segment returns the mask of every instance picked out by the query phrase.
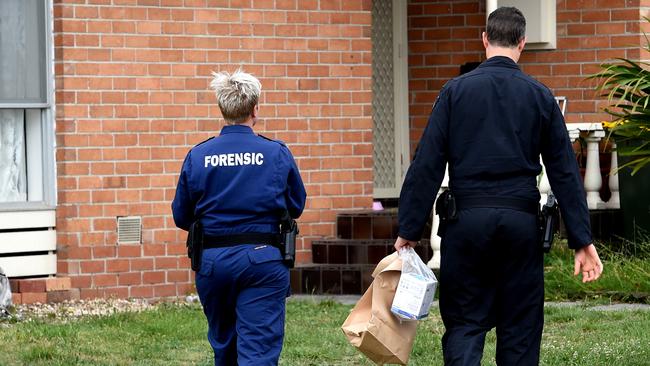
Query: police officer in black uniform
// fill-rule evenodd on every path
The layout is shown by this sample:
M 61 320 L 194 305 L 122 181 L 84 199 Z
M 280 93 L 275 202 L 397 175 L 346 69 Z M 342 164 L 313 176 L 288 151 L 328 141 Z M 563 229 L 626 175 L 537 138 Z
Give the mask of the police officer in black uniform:
M 535 183 L 542 169 L 538 158 L 541 154 L 568 231 L 568 245 L 575 250 L 575 274 L 583 273 L 583 282 L 596 280 L 604 269 L 592 242 L 588 208 L 575 157 L 560 110 L 550 90 L 543 85 L 520 71 L 517 62 L 525 44 L 525 18 L 517 8 L 501 7 L 489 15 L 486 31 L 482 36 L 487 58 L 477 69 L 449 81 L 440 92 L 404 182 L 399 201 L 399 236 L 394 247 L 415 246 L 429 217 L 448 162 L 451 190 L 456 202 L 456 215 L 448 220 L 441 244 L 440 311 L 446 330 L 442 340 L 445 365 L 480 365 L 486 332 L 496 326 L 497 340 L 496 362 L 500 365 L 538 365 L 543 322 L 543 250 L 538 238 L 538 213 L 540 195 Z
M 251 75 L 238 70 L 232 74 L 223 72 L 215 74 L 211 86 L 216 92 L 219 107 L 227 124 L 218 136 L 198 144 L 189 151 L 183 164 L 172 208 L 176 226 L 187 231 L 197 222 L 201 223 L 204 247 L 199 270 L 196 274 L 196 286 L 209 326 L 208 339 L 214 351 L 216 365 L 277 365 L 282 346 L 284 333 L 285 299 L 289 294 L 289 273 L 280 251 L 271 239 L 278 236 L 281 217 L 284 213 L 298 219 L 305 207 L 306 193 L 300 174 L 291 153 L 285 144 L 253 133 L 259 111 L 258 102 L 261 90 L 261 83 Z

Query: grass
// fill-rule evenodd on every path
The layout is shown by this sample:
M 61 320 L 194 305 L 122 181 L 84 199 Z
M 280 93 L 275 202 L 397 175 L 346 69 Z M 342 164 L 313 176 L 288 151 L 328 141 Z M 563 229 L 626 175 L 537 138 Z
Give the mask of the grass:
M 0 323 L 0 365 L 212 365 L 212 352 L 205 337 L 206 324 L 199 305 L 163 304 L 154 309 L 137 313 L 125 313 L 102 317 L 91 317 L 76 321 L 63 323 L 54 319 L 15 323 Z M 545 309 L 545 327 L 542 349 L 542 365 L 603 365 L 607 364 L 646 365 L 650 355 L 650 311 L 596 311 L 578 307 L 550 307 Z M 373 365 L 348 342 L 339 328 L 352 307 L 332 302 L 289 301 L 285 341 L 280 365 Z M 437 311 L 433 311 L 430 317 L 420 323 L 409 365 L 442 365 L 440 339 L 444 330 Z M 495 336 L 492 331 L 487 338 L 483 365 L 494 365 Z
M 650 358 L 650 335 L 647 331 L 650 326 L 650 311 L 628 311 L 614 312 L 589 310 L 584 307 L 546 307 L 545 312 L 545 327 L 543 339 L 541 365 L 604 365 L 615 362 L 626 365 L 647 365 Z M 350 307 L 330 303 L 312 304 L 304 302 L 291 304 L 293 314 L 288 325 L 281 365 L 374 365 L 349 344 L 338 328 L 349 312 Z M 409 365 L 442 365 L 440 340 L 444 331 L 438 312 L 434 311 L 430 317 L 420 323 Z M 495 343 L 494 331 L 488 334 L 482 365 L 494 365 Z
M 121 313 L 103 317 L 91 316 L 75 321 L 63 321 L 57 317 L 19 322 L 0 321 L 0 366 L 29 365 L 213 365 L 212 352 L 206 339 L 207 326 L 200 307 L 195 304 L 161 304 L 154 309 L 136 313 Z M 541 365 L 649 365 L 650 356 L 650 310 L 597 311 L 588 309 L 586 305 L 567 307 L 546 307 L 542 348 Z M 587 305 L 621 301 L 650 303 L 650 243 L 633 247 L 615 248 L 598 245 L 606 269 L 600 281 L 583 285 L 573 274 L 573 253 L 561 241 L 545 259 L 546 300 L 585 300 Z M 332 302 L 290 301 L 288 305 L 285 343 L 280 364 L 289 366 L 316 365 L 373 365 L 349 343 L 339 328 L 353 307 Z M 434 310 L 428 318 L 420 323 L 409 365 L 442 365 L 440 340 L 444 330 L 438 311 Z M 490 331 L 486 342 L 483 365 L 494 365 L 495 335 Z
M 77 321 L 62 323 L 55 320 L 44 321 L 40 320 L 10 324 L 5 324 L 6 328 L 0 330 L 0 365 L 138 365 L 199 364 L 206 359 L 205 321 L 198 306 L 162 305 L 155 310 L 138 313 L 122 313 L 104 317 L 90 317 Z
M 573 276 L 574 265 L 573 256 L 573 250 L 568 250 L 565 242 L 555 244 L 550 254 L 545 256 L 545 296 L 548 301 L 583 300 L 593 300 L 601 302 L 629 302 L 650 303 L 650 241 L 632 246 L 628 243 L 618 244 L 615 248 L 611 245 L 597 244 L 598 251 L 604 266 L 604 273 L 598 281 L 584 284 Z

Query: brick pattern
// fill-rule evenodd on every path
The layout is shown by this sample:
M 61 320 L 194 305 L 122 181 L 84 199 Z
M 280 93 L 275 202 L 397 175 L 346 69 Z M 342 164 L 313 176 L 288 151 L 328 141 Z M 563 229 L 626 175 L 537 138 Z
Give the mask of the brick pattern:
M 192 278 L 184 248 L 185 233 L 175 228 L 169 210 L 181 161 L 190 147 L 212 135 L 222 127 L 221 115 L 208 88 L 211 71 L 232 70 L 240 66 L 260 77 L 263 87 L 259 133 L 286 141 L 294 152 L 310 197 L 302 219 L 298 263 L 311 261 L 311 241 L 335 235 L 335 216 L 339 211 L 369 207 L 372 199 L 372 160 L 370 0 L 351 1 L 335 0 L 306 1 L 294 0 L 54 0 L 54 27 L 56 115 L 58 273 L 69 277 L 79 296 L 159 297 L 182 295 L 192 290 Z M 595 71 L 599 63 L 613 57 L 639 57 L 640 30 L 648 28 L 640 19 L 650 5 L 646 0 L 557 0 L 558 50 L 525 52 L 521 60 L 524 70 L 552 88 L 556 94 L 569 97 L 567 122 L 598 121 L 607 117 L 599 110 L 604 104 L 583 78 Z M 436 95 L 445 81 L 458 74 L 459 64 L 485 59 L 479 36 L 485 24 L 485 1 L 471 0 L 444 1 L 410 0 L 408 5 L 409 29 L 409 84 L 412 146 L 419 139 Z M 116 216 L 138 215 L 143 217 L 143 245 L 116 245 Z
M 525 50 L 519 62 L 524 71 L 550 87 L 556 95 L 568 97 L 566 122 L 597 122 L 610 119 L 601 110 L 607 103 L 594 90 L 595 81 L 586 81 L 586 77 L 598 71 L 598 65 L 616 57 L 638 58 L 640 54 L 638 46 L 646 43 L 639 30 L 649 28 L 642 16 L 648 14 L 647 1 L 633 0 L 585 0 L 577 1 L 557 0 L 557 50 Z M 411 139 L 413 149 L 419 140 L 438 92 L 447 80 L 458 75 L 460 65 L 467 62 L 484 60 L 485 56 L 480 37 L 485 27 L 485 1 L 421 1 L 411 0 L 408 5 L 409 37 L 409 51 Z
M 46 303 L 62 302 L 68 300 L 80 299 L 80 290 L 71 288 L 71 279 L 67 277 L 52 278 L 22 279 L 10 279 L 10 283 L 12 294 L 12 303 L 16 305 L 21 304 Z
M 241 0 L 55 0 L 54 23 L 58 211 L 57 209 L 58 273 L 71 277 L 71 286 L 80 290 L 80 298 L 104 296 L 133 297 L 160 297 L 182 295 L 192 290 L 192 278 L 184 248 L 185 233 L 175 228 L 169 209 L 182 160 L 191 146 L 215 134 L 222 127 L 220 113 L 208 86 L 211 72 L 242 67 L 260 78 L 264 89 L 261 102 L 262 121 L 255 131 L 286 141 L 295 156 L 308 190 L 307 208 L 302 218 L 298 262 L 311 261 L 311 240 L 335 235 L 335 211 L 370 207 L 372 199 L 372 162 L 370 0 L 357 1 Z M 143 217 L 143 245 L 116 245 L 116 216 L 138 215 Z

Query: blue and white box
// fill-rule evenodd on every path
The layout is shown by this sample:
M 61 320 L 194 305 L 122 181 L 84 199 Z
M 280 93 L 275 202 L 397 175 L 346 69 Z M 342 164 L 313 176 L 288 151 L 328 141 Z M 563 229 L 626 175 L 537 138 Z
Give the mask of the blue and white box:
M 415 273 L 402 273 L 396 291 L 391 308 L 391 311 L 400 318 L 410 320 L 419 320 L 427 317 L 436 291 L 437 283 L 435 278 L 428 278 Z

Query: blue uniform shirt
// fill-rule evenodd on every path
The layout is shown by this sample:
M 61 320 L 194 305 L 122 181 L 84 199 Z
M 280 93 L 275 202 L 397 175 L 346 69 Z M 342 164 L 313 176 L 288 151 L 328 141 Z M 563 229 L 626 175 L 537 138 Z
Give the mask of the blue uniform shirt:
M 540 196 L 537 187 L 537 178 L 542 169 L 539 159 L 541 153 L 553 192 L 557 198 L 567 230 L 569 247 L 576 249 L 592 243 L 589 215 L 582 181 L 574 153 L 561 112 L 550 90 L 542 84 L 522 72 L 511 58 L 496 56 L 484 61 L 477 69 L 449 81 L 440 92 L 404 182 L 400 197 L 399 224 L 399 236 L 409 240 L 419 240 L 445 173 L 445 164 L 449 163 L 450 187 L 457 197 L 470 196 L 512 197 L 539 202 Z
M 184 160 L 172 206 L 174 221 L 179 228 L 187 230 L 194 221 L 200 218 L 205 234 L 214 236 L 249 232 L 264 233 L 279 233 L 279 220 L 282 212 L 286 209 L 293 218 L 300 217 L 305 205 L 306 195 L 304 186 L 291 152 L 282 142 L 271 140 L 255 134 L 251 127 L 240 125 L 224 126 L 219 137 L 210 138 L 191 149 Z

